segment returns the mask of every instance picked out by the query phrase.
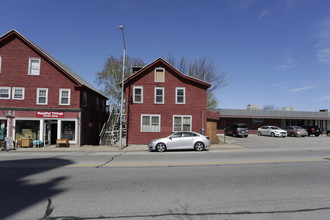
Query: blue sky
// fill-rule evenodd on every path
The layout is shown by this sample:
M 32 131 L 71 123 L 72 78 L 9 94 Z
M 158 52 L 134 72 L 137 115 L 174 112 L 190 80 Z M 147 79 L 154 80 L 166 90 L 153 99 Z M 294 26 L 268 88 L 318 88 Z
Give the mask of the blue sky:
M 203 57 L 211 58 L 219 72 L 227 72 L 231 77 L 231 83 L 226 87 L 215 92 L 220 108 L 245 109 L 248 104 L 257 104 L 261 106 L 272 105 L 279 107 L 295 107 L 301 111 L 316 111 L 330 108 L 330 1 L 326 0 L 129 0 L 1 0 L 0 35 L 15 29 L 49 53 L 64 63 L 96 87 L 94 74 L 102 70 L 107 57 L 111 55 L 119 57 L 123 54 L 122 36 L 118 26 L 124 24 L 127 50 L 127 55 L 145 60 L 146 65 L 160 57 L 165 58 L 170 55 L 177 58 L 185 57 L 191 60 Z

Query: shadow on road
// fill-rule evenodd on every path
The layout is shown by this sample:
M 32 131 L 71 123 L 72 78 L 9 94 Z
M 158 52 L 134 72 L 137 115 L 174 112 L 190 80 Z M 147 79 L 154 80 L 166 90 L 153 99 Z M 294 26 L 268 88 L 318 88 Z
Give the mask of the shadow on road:
M 9 216 L 29 207 L 41 201 L 47 201 L 48 198 L 64 191 L 55 188 L 59 183 L 68 178 L 63 176 L 54 178 L 42 183 L 31 183 L 23 178 L 71 164 L 73 163 L 69 160 L 60 159 L 54 158 L 44 158 L 40 159 L 32 159 L 20 160 L 0 161 L 0 219 L 4 219 Z M 42 217 L 44 213 L 40 213 L 40 217 Z

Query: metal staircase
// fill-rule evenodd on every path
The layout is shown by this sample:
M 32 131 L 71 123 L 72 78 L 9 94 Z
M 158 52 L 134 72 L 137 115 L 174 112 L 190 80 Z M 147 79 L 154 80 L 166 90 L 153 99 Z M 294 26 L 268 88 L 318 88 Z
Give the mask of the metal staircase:
M 100 134 L 100 145 L 120 146 L 119 140 L 120 142 L 120 109 L 116 107 L 113 107 L 111 112 L 106 123 L 104 124 Z M 124 147 L 126 144 L 126 128 L 125 123 L 123 123 L 122 136 L 122 140 Z M 125 118 L 125 114 L 123 112 L 123 118 Z

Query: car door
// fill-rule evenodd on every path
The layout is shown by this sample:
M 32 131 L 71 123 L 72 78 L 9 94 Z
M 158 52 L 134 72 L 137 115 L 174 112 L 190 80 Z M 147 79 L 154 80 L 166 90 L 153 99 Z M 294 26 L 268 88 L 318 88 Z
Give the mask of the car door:
M 265 135 L 266 135 L 270 136 L 272 132 L 272 130 L 270 126 L 268 126 L 266 130 L 265 128 Z
M 262 135 L 266 135 L 267 133 L 267 128 L 268 127 L 265 126 L 261 127 L 260 131 Z
M 182 141 L 181 141 L 183 149 L 190 149 L 194 148 L 194 139 L 196 135 L 194 133 L 188 132 L 182 132 Z
M 181 149 L 182 147 L 182 132 L 177 132 L 170 136 L 170 139 L 166 145 L 167 145 L 167 149 L 171 150 L 172 149 Z

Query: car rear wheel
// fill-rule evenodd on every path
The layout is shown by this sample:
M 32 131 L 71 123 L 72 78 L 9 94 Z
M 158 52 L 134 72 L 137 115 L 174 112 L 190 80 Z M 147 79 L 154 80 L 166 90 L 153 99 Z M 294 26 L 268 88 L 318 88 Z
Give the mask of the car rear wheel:
M 162 143 L 158 143 L 156 146 L 156 151 L 160 152 L 164 152 L 166 149 L 166 145 Z
M 196 145 L 194 147 L 196 151 L 203 151 L 205 147 L 203 143 L 202 142 L 198 142 L 194 144 Z
M 262 136 L 262 134 L 259 130 L 258 135 L 258 136 Z

